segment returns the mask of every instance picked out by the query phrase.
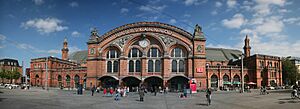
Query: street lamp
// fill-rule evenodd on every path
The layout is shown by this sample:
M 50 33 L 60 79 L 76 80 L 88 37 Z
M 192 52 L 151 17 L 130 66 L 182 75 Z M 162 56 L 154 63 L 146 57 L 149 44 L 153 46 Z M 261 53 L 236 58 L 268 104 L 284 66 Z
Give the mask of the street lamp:
M 208 72 L 209 64 L 207 62 L 206 67 L 206 88 L 208 91 L 208 84 L 209 86 L 208 81 Z
M 46 67 L 45 65 L 46 69 L 46 80 L 45 83 L 46 81 L 45 87 L 47 91 L 48 89 L 48 57 L 46 57 Z
M 244 55 L 242 52 L 241 57 L 241 81 L 242 79 L 241 84 L 242 84 L 241 87 L 241 93 L 245 92 L 244 91 L 244 78 L 243 73 L 244 75 L 244 71 L 243 66 L 244 68 L 243 63 L 243 61 L 244 57 L 243 59 Z

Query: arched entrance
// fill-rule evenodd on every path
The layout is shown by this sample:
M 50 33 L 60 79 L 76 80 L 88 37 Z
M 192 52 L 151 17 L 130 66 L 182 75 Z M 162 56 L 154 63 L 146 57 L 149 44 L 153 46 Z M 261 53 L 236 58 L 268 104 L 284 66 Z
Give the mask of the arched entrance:
M 235 87 L 239 87 L 241 83 L 240 81 L 240 77 L 237 75 L 235 75 L 233 79 L 233 84 Z
M 39 79 L 39 75 L 36 75 L 35 78 L 35 86 L 39 86 L 40 84 Z
M 69 88 L 70 86 L 70 81 L 71 79 L 69 75 L 67 75 L 66 78 L 66 87 Z
M 61 75 L 58 75 L 57 80 L 58 78 L 58 86 L 56 87 L 62 87 L 62 79 Z
M 218 77 L 216 75 L 212 75 L 211 78 L 211 88 L 218 89 Z
M 74 85 L 75 83 L 75 88 L 78 88 L 80 84 L 80 77 L 77 75 L 74 76 L 74 83 L 75 81 Z
M 174 77 L 173 77 L 169 80 L 168 80 L 170 91 L 175 92 L 181 92 L 184 90 L 182 89 L 189 88 L 189 83 L 188 85 L 189 79 L 183 76 L 176 76 Z
M 226 73 L 223 77 L 223 90 L 228 90 L 229 86 L 230 88 L 231 83 L 228 75 Z
M 163 82 L 162 78 L 154 76 L 150 76 L 152 77 L 149 77 L 144 80 L 144 84 L 148 91 L 154 91 L 155 87 L 156 88 L 158 89 L 160 86 L 162 89 L 163 83 Z
M 101 86 L 104 88 L 117 88 L 119 86 L 119 82 L 118 78 L 110 76 L 102 76 L 104 77 L 99 77 L 101 78 L 97 79 L 101 81 Z
M 87 77 L 86 79 L 87 75 L 85 75 L 83 79 L 83 88 L 86 89 L 86 83 Z
M 126 77 L 122 79 L 123 83 L 126 87 L 129 87 L 129 91 L 132 92 L 132 91 L 136 91 L 138 86 L 140 85 L 141 81 L 140 79 L 139 81 L 139 79 L 135 77 L 129 76 L 130 77 Z

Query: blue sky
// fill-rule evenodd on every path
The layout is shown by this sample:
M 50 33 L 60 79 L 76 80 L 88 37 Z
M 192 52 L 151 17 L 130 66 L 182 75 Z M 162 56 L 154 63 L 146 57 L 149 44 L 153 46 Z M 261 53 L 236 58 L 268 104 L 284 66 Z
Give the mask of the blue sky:
M 243 44 L 243 40 L 248 33 L 250 39 L 250 44 L 252 47 L 251 54 L 265 54 L 279 56 L 299 56 L 300 50 L 300 39 L 299 35 L 300 19 L 300 0 L 204 0 L 154 0 L 150 1 L 142 0 L 0 0 L 0 58 L 8 57 L 17 59 L 25 62 L 25 67 L 29 66 L 30 59 L 39 57 L 53 55 L 51 56 L 61 57 L 61 51 L 63 39 L 68 37 L 70 52 L 87 49 L 86 43 L 89 37 L 91 27 L 96 27 L 101 35 L 108 31 L 124 24 L 142 21 L 157 21 L 177 26 L 186 30 L 193 33 L 193 26 L 200 23 L 207 38 L 207 46 L 211 47 L 226 48 L 232 48 L 242 50 Z

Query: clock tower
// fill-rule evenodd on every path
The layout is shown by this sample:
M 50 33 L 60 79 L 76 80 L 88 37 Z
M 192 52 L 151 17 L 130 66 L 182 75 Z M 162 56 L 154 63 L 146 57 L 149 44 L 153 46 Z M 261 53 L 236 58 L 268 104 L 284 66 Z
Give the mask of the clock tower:
M 63 47 L 61 51 L 62 51 L 62 59 L 64 60 L 68 60 L 68 51 L 69 51 L 68 47 L 68 43 L 66 38 L 65 38 L 63 43 Z

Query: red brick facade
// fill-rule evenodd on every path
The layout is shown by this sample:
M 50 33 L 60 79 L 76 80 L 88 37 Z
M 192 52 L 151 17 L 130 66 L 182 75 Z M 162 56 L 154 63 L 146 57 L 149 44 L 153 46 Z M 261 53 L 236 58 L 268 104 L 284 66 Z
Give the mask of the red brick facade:
M 157 22 L 139 22 L 122 26 L 114 29 L 106 33 L 100 37 L 95 29 L 91 32 L 90 40 L 87 43 L 88 47 L 86 63 L 82 66 L 73 62 L 67 60 L 51 57 L 32 59 L 30 73 L 31 85 L 45 85 L 45 63 L 48 58 L 48 85 L 52 87 L 59 87 L 58 75 L 62 77 L 61 85 L 75 88 L 75 74 L 80 77 L 80 84 L 85 84 L 88 88 L 94 85 L 103 87 L 128 86 L 134 87 L 142 84 L 150 87 L 154 86 L 169 87 L 170 89 L 179 90 L 188 85 L 188 81 L 193 78 L 196 78 L 197 89 L 206 89 L 208 80 L 208 87 L 223 87 L 226 82 L 223 82 L 224 74 L 227 82 L 239 84 L 241 81 L 241 73 L 240 60 L 231 61 L 227 60 L 221 61 L 207 59 L 207 49 L 205 46 L 206 40 L 200 26 L 196 25 L 195 30 L 193 35 L 177 27 Z M 252 82 L 257 83 L 258 88 L 262 85 L 260 81 L 264 80 L 267 86 L 271 81 L 275 80 L 276 85 L 282 85 L 282 72 L 280 57 L 261 55 L 256 55 L 250 56 L 250 51 L 249 40 L 247 40 L 248 46 L 245 45 L 246 56 L 244 60 L 244 70 L 243 77 L 246 77 L 247 82 Z M 264 63 L 265 67 L 259 66 L 262 61 L 272 63 L 277 67 L 267 67 L 268 64 Z M 260 76 L 261 68 L 266 68 L 267 73 L 264 76 Z M 70 75 L 70 82 L 65 82 L 67 75 Z M 68 58 L 64 55 L 66 47 L 62 49 L 63 54 L 63 58 Z M 41 65 L 41 67 L 36 67 L 36 65 Z

